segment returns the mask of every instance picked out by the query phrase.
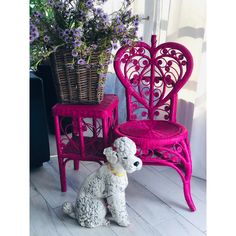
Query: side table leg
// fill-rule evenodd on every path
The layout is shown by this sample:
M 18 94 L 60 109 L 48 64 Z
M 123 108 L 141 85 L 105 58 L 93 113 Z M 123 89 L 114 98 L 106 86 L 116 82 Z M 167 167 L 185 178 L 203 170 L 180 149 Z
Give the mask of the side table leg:
M 105 117 L 107 118 L 103 118 L 102 124 L 103 122 L 102 126 L 103 124 L 103 134 L 104 144 L 105 146 L 103 147 L 107 147 L 108 145 L 108 129 L 109 131 L 108 126 L 108 120 L 107 119 L 109 118 Z
M 79 170 L 79 161 L 78 160 L 74 160 L 74 170 Z
M 61 190 L 62 192 L 66 192 L 67 189 L 66 182 L 65 164 L 63 162 L 63 158 L 61 156 L 61 145 L 60 132 L 60 128 L 59 117 L 57 116 L 54 117 L 55 130 L 56 142 L 57 146 L 58 160 L 60 176 Z
M 66 176 L 66 172 L 65 167 L 66 163 L 63 163 L 63 160 L 59 157 L 58 156 L 59 168 L 60 174 L 61 190 L 62 192 L 66 192 L 67 190 Z

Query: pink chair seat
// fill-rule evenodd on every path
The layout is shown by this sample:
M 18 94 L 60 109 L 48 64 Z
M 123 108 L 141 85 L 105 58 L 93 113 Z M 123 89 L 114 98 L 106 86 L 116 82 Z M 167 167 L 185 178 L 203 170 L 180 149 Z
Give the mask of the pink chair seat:
M 127 136 L 133 140 L 136 144 L 141 146 L 144 148 L 150 148 L 154 146 L 161 146 L 172 143 L 177 142 L 187 137 L 188 133 L 187 129 L 183 126 L 179 124 L 168 121 L 158 120 L 132 120 L 119 125 L 116 127 L 115 131 L 116 135 Z

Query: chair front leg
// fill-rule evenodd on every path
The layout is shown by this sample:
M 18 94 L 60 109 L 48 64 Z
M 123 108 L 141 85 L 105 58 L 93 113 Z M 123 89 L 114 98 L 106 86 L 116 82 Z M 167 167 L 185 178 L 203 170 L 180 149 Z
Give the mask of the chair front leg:
M 188 205 L 192 212 L 193 211 L 197 210 L 192 199 L 191 192 L 191 185 L 192 167 L 191 155 L 190 146 L 188 140 L 186 140 L 182 142 L 183 147 L 186 161 L 184 168 L 184 172 L 185 174 L 184 178 L 182 178 L 184 190 L 184 194 L 186 201 Z

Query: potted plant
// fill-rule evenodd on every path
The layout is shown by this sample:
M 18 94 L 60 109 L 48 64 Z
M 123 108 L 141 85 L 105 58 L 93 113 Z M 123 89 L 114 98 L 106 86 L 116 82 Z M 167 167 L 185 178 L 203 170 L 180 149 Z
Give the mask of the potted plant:
M 31 68 L 35 70 L 42 61 L 50 58 L 55 77 L 55 82 L 57 94 L 60 102 L 65 103 L 88 103 L 93 104 L 101 102 L 103 98 L 103 92 L 108 66 L 111 62 L 112 54 L 112 49 L 117 49 L 119 45 L 131 45 L 133 41 L 137 39 L 137 33 L 139 22 L 139 18 L 137 14 L 132 17 L 130 8 L 131 0 L 124 0 L 120 9 L 110 14 L 105 13 L 102 6 L 107 0 L 32 0 L 30 2 L 30 56 Z

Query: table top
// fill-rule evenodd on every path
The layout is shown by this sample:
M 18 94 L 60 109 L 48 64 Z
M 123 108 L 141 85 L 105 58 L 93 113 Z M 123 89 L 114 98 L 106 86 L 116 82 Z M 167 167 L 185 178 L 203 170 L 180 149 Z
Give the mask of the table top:
M 105 94 L 104 97 L 103 101 L 99 104 L 92 105 L 72 104 L 61 104 L 59 103 L 54 106 L 53 105 L 52 111 L 54 116 L 58 115 L 61 116 L 65 116 L 72 117 L 70 116 L 97 117 L 102 117 L 106 116 L 114 110 L 114 108 L 118 106 L 118 97 L 114 94 Z

